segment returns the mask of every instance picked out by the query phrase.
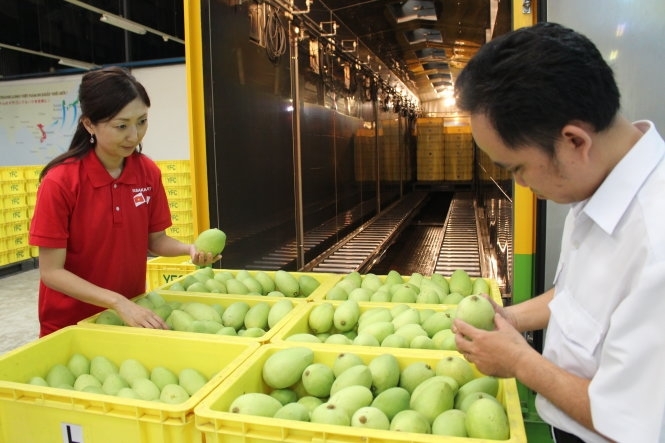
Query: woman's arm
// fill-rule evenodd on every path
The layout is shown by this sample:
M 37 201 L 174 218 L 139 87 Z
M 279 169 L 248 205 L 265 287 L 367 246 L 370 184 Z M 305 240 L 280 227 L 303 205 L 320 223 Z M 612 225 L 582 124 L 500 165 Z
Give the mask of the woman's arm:
M 48 248 L 40 247 L 39 254 L 39 265 L 40 277 L 45 286 L 86 303 L 105 308 L 115 310 L 123 321 L 130 326 L 165 329 L 170 329 L 159 316 L 150 310 L 140 306 L 118 293 L 95 285 L 65 269 L 64 265 L 66 256 L 66 248 Z

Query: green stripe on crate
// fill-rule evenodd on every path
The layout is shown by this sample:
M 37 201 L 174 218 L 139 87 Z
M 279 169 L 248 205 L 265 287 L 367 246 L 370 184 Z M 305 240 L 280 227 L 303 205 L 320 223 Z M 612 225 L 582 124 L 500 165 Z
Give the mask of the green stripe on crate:
M 514 257 L 513 282 L 513 289 L 512 296 L 514 304 L 527 300 L 533 297 L 534 286 L 533 282 L 534 278 L 534 254 L 515 254 Z

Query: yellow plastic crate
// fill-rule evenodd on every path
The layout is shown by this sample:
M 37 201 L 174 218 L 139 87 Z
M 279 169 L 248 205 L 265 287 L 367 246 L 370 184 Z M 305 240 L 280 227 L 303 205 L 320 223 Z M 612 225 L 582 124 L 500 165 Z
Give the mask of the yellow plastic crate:
M 250 392 L 270 393 L 269 389 L 262 379 L 262 369 L 267 359 L 277 351 L 294 345 L 284 343 L 274 343 L 264 345 L 254 352 L 242 365 L 207 396 L 195 409 L 195 426 L 204 433 L 206 443 L 253 443 L 286 442 L 294 443 L 317 442 L 346 443 L 350 442 L 365 443 L 419 442 L 426 443 L 463 443 L 467 442 L 482 443 L 497 442 L 489 440 L 440 436 L 436 435 L 368 429 L 245 415 L 228 412 L 230 405 L 239 395 Z M 526 437 L 520 402 L 515 379 L 500 379 L 498 397 L 508 413 L 510 429 L 510 438 L 504 443 L 526 443 Z M 460 355 L 454 352 L 441 351 L 438 355 L 394 353 L 400 364 L 400 369 L 416 362 L 424 362 L 433 367 L 441 359 L 448 355 Z M 314 350 L 314 362 L 331 366 L 340 353 L 349 352 L 348 347 L 326 349 L 319 345 L 304 345 Z M 386 351 L 378 348 L 364 348 L 355 352 L 366 364 Z
M 27 206 L 26 194 L 17 194 L 15 195 L 10 195 L 3 198 L 2 203 L 2 208 L 4 209 L 21 208 Z
M 0 179 L 3 181 L 22 181 L 24 178 L 24 173 L 22 167 L 18 166 L 8 166 L 6 167 L 0 167 Z
M 191 211 L 193 206 L 191 198 L 183 198 L 169 197 L 168 200 L 169 207 L 171 211 Z
M 150 443 L 204 443 L 203 434 L 195 427 L 193 411 L 194 407 L 258 348 L 258 343 L 212 340 L 205 337 L 173 337 L 138 328 L 129 328 L 113 330 L 96 330 L 71 326 L 0 356 L 0 442 L 19 442 L 62 443 L 69 432 L 72 438 L 68 441 L 103 443 L 131 442 Z M 194 368 L 210 379 L 207 384 L 182 404 L 170 404 L 26 384 L 32 376 L 45 374 L 49 368 L 58 363 L 65 364 L 74 352 L 91 357 L 103 354 L 117 365 L 127 358 L 135 358 L 148 368 L 163 365 L 176 373 L 185 368 Z
M 2 181 L 2 189 L 3 195 L 22 195 L 26 193 L 25 181 Z
M 160 160 L 155 162 L 164 174 L 169 173 L 190 173 L 190 160 Z
M 28 214 L 28 206 L 26 205 L 24 206 L 12 207 L 7 209 L 3 209 L 0 214 L 0 223 L 8 223 L 27 220 L 29 219 Z
M 339 274 L 320 273 L 309 273 L 292 271 L 288 271 L 293 277 L 297 279 L 301 276 L 306 274 L 316 279 L 321 284 L 307 297 L 301 297 L 306 300 L 311 301 L 322 299 L 326 292 L 339 280 L 340 276 Z M 158 289 L 169 291 L 169 287 L 176 282 L 181 282 L 188 275 L 186 274 L 167 284 L 159 287 Z M 272 296 L 244 294 L 228 294 L 231 295 L 238 295 L 247 298 L 255 298 L 260 299 L 273 298 Z M 226 269 L 215 269 L 214 273 L 225 272 L 230 272 L 235 276 L 240 270 Z M 274 280 L 275 274 L 276 271 L 264 271 Z M 260 271 L 254 270 L 248 270 L 251 277 Z M 178 291 L 170 291 L 174 293 Z M 281 297 L 275 297 L 279 299 Z
M 221 294 L 208 294 L 192 293 L 188 292 L 184 293 L 169 291 L 156 291 L 168 302 L 196 302 L 208 305 L 218 304 L 226 308 L 233 303 L 241 301 L 245 302 L 251 307 L 261 302 L 268 303 L 270 307 L 282 299 L 275 297 L 265 297 L 262 299 L 251 298 L 250 300 L 243 296 L 233 296 Z M 292 311 L 260 337 L 229 336 L 169 330 L 157 330 L 157 332 L 169 335 L 190 335 L 194 334 L 195 336 L 208 335 L 212 337 L 221 337 L 225 339 L 265 343 L 269 342 L 281 328 L 285 326 L 294 315 L 298 317 L 302 316 L 298 312 L 307 302 L 303 299 L 291 299 L 293 306 Z M 78 322 L 78 326 L 99 329 L 106 329 L 129 328 L 126 326 L 119 326 L 95 323 L 100 314 L 97 314 Z M 134 300 L 144 297 L 142 295 L 135 298 Z
M 41 173 L 45 165 L 33 165 L 29 166 L 23 166 L 23 175 L 26 180 L 31 181 L 38 181 Z
M 188 256 L 180 256 L 178 257 L 155 257 L 147 261 L 147 290 L 151 290 L 171 283 L 175 280 L 185 275 L 194 271 L 197 267 L 191 263 L 191 258 Z

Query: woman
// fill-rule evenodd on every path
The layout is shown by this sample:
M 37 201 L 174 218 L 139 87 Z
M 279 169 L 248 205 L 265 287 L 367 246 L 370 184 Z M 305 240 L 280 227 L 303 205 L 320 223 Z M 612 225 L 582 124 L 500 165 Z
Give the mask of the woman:
M 41 337 L 109 308 L 115 310 L 124 322 L 130 326 L 166 329 L 167 325 L 158 315 L 128 300 L 145 292 L 147 257 L 149 252 L 161 256 L 190 255 L 194 265 L 208 265 L 219 259 L 168 236 L 165 231 L 172 223 L 160 171 L 154 162 L 142 153 L 141 141 L 147 130 L 150 101 L 145 89 L 127 70 L 117 67 L 110 67 L 85 73 L 79 88 L 80 119 L 68 151 L 51 160 L 42 171 L 35 209 L 30 228 L 30 244 L 39 247 L 40 288 L 38 309 Z

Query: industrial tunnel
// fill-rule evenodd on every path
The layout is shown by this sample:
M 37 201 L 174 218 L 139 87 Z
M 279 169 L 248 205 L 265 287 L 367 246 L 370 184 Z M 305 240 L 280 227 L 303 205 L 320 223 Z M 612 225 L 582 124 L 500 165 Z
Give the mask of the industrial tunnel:
M 463 269 L 473 277 L 481 276 L 494 279 L 498 283 L 502 296 L 508 301 L 510 297 L 512 226 L 512 205 L 509 197 L 491 187 L 475 191 L 471 189 L 455 190 L 423 189 L 415 186 L 379 213 L 371 216 L 363 213 L 363 209 L 372 206 L 360 204 L 345 213 L 327 220 L 304 234 L 304 249 L 309 260 L 301 270 L 311 272 L 334 273 L 348 273 L 354 271 L 384 275 L 393 269 L 404 275 L 437 273 L 448 277 L 455 269 Z M 248 268 L 269 270 L 293 268 L 297 245 L 295 239 L 282 244 L 248 264 Z

